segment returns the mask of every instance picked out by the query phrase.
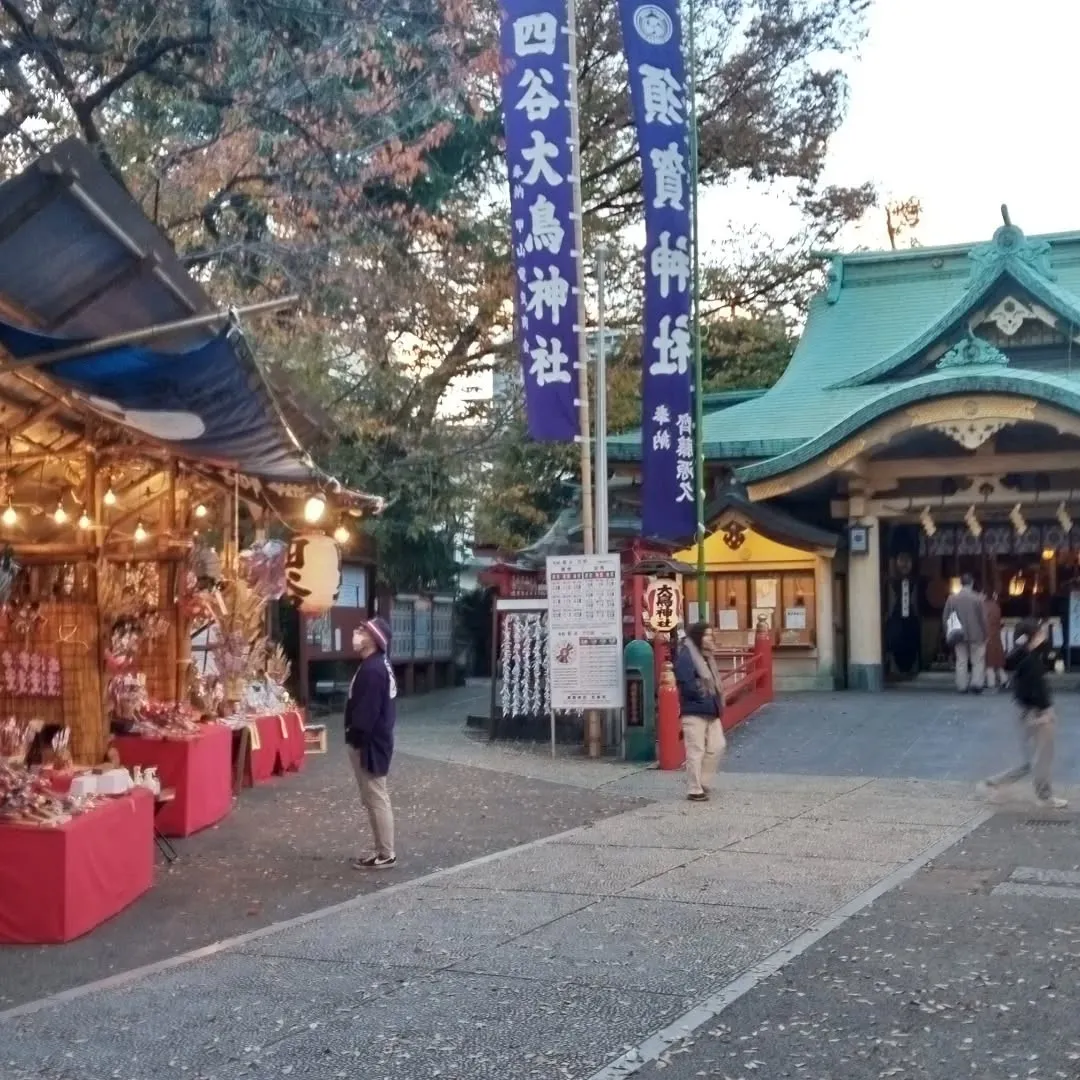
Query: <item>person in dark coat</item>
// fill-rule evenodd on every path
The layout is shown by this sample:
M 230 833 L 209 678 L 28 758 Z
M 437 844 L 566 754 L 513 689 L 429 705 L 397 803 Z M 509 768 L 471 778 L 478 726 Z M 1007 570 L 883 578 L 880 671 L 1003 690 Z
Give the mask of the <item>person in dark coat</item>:
M 677 655 L 674 670 L 679 696 L 685 751 L 689 801 L 707 801 L 709 794 L 708 787 L 726 743 L 720 717 L 723 711 L 723 691 L 721 677 L 715 663 L 712 629 L 705 622 L 690 626 Z
M 1012 673 L 1013 692 L 1018 706 L 1018 719 L 1024 754 L 1021 764 L 980 783 L 979 789 L 985 792 L 1016 782 L 1030 775 L 1033 779 L 1037 801 L 1044 809 L 1065 810 L 1069 804 L 1066 799 L 1054 797 L 1051 776 L 1054 752 L 1056 721 L 1047 673 L 1048 632 L 1046 624 L 1035 620 L 1024 620 L 1016 626 L 1014 647 L 1005 659 L 1005 669 Z
M 393 813 L 387 785 L 394 745 L 396 682 L 388 655 L 391 638 L 390 629 L 381 618 L 373 618 L 354 633 L 354 644 L 361 656 L 361 662 L 352 680 L 345 710 L 345 736 L 350 760 L 369 820 L 375 847 L 374 855 L 353 860 L 353 866 L 360 869 L 388 869 L 396 864 Z

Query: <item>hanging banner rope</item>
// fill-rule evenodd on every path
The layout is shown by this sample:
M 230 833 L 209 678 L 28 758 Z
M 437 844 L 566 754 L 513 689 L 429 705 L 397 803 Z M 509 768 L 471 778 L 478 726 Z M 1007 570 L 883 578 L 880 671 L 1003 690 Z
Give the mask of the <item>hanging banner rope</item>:
M 642 410 L 642 528 L 644 536 L 675 540 L 690 538 L 696 529 L 693 422 L 691 216 L 686 78 L 678 0 L 618 0 L 642 164 L 646 230 Z
M 506 149 L 510 187 L 513 255 L 517 279 L 516 313 L 529 434 L 540 441 L 573 441 L 579 434 L 578 401 L 578 297 L 580 286 L 580 254 L 575 247 L 574 193 L 577 183 L 571 121 L 571 82 L 567 0 L 504 0 L 501 12 L 502 86 Z

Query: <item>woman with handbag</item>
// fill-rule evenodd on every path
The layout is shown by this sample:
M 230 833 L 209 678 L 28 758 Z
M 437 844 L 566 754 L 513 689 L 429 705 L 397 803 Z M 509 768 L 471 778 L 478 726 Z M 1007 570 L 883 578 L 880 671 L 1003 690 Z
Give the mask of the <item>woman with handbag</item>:
M 679 693 L 680 709 L 684 739 L 689 801 L 706 801 L 709 796 L 709 786 L 726 743 L 720 718 L 723 710 L 723 693 L 720 675 L 715 664 L 713 634 L 707 623 L 700 622 L 690 626 L 677 655 L 675 675 Z

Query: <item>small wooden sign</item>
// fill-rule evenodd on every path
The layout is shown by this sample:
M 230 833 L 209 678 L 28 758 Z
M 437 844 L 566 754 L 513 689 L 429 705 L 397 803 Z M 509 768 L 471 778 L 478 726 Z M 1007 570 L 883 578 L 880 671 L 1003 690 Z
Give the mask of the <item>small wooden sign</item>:
M 308 725 L 304 729 L 305 754 L 326 754 L 328 748 L 326 726 L 322 725 Z

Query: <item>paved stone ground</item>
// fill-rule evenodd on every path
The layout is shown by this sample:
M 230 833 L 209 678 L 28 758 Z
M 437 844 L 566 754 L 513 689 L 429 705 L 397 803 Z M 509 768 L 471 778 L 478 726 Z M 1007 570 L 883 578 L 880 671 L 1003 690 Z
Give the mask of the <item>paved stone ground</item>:
M 397 812 L 401 865 L 390 874 L 360 875 L 348 865 L 348 858 L 365 850 L 367 827 L 344 752 L 339 726 L 330 720 L 331 747 L 328 756 L 308 756 L 304 771 L 244 792 L 223 824 L 176 844 L 181 859 L 169 867 L 159 858 L 154 889 L 136 904 L 87 937 L 61 947 L 0 949 L 0 1004 L 2 1008 L 169 957 L 481 856 L 553 834 L 641 804 L 641 800 L 626 794 L 596 792 L 494 770 L 444 763 L 399 753 L 395 758 L 392 790 Z M 414 724 L 421 730 L 431 716 L 441 717 L 466 694 L 446 694 L 403 701 L 400 741 L 407 744 Z
M 640 1080 L 689 1080 L 700 1077 L 801 1077 L 811 1080 L 871 1077 L 898 1080 L 953 1080 L 964 1075 L 986 1080 L 1071 1080 L 1080 1074 L 1080 1029 L 1076 1015 L 1076 989 L 1080 979 L 1080 821 L 1061 816 L 1049 824 L 1030 812 L 1001 813 L 902 886 L 885 896 L 716 1017 L 714 1021 L 640 1071 Z M 1038 880 L 1067 881 L 1070 885 L 1029 885 Z
M 671 800 L 630 811 L 536 847 L 367 898 L 348 911 L 246 942 L 207 959 L 0 1023 L 0 1066 L 12 1077 L 148 1080 L 162 1074 L 221 1080 L 258 1075 L 423 1080 L 433 1076 L 488 1078 L 585 1077 L 828 913 L 967 821 L 979 810 L 964 787 L 859 778 L 738 777 L 707 807 L 676 801 L 682 778 L 667 776 Z
M 745 772 L 791 772 L 819 775 L 864 775 L 972 782 L 1007 767 L 1018 754 L 1014 705 L 1008 694 L 994 693 L 969 698 L 952 692 L 908 690 L 878 694 L 806 694 L 786 696 L 755 717 L 749 737 L 736 739 L 724 769 Z M 1080 782 L 1080 694 L 1062 692 L 1056 702 L 1059 719 L 1056 771 L 1063 779 Z
M 460 734 L 460 705 L 470 691 L 436 700 L 401 726 L 402 754 L 468 785 L 503 781 L 511 798 L 488 803 L 500 820 L 518 792 L 539 784 L 525 823 L 557 808 L 533 835 L 549 834 L 579 810 L 578 797 L 645 798 L 651 802 L 550 841 L 441 875 L 390 886 L 328 916 L 239 941 L 213 955 L 19 1015 L 0 1016 L 0 1074 L 7 1080 L 150 1080 L 160 1075 L 222 1080 L 253 1076 L 361 1077 L 365 1080 L 426 1080 L 430 1077 L 584 1080 L 892 871 L 967 826 L 984 808 L 972 798 L 970 780 L 1010 762 L 1015 754 L 1008 701 L 919 694 L 791 698 L 778 703 L 737 733 L 713 802 L 705 807 L 685 804 L 681 776 L 564 756 L 552 760 L 542 748 L 489 746 Z M 916 930 L 899 945 L 875 932 L 859 939 L 865 966 L 896 958 L 930 989 L 942 981 L 937 957 L 923 957 Z M 790 1062 L 773 1072 L 737 1057 L 738 1071 L 685 1073 L 724 1076 L 880 1076 L 871 1057 L 806 1073 Z M 442 816 L 466 844 L 477 823 L 460 819 L 472 786 Z M 1064 706 L 1062 776 L 1077 779 L 1075 745 Z M 947 910 L 933 898 L 920 902 L 929 925 Z M 827 1017 L 854 1015 L 856 1000 L 842 996 Z M 828 979 L 792 987 L 792 995 L 825 993 Z M 1058 952 L 1076 958 L 1075 936 L 1059 937 Z M 1023 865 L 1039 868 L 1036 845 L 1028 843 Z M 962 883 L 971 868 L 939 861 Z M 607 801 L 585 813 L 598 818 L 618 807 Z M 3 991 L 8 985 L 7 953 L 0 953 Z M 1029 898 L 989 897 L 1021 908 Z M 941 950 L 951 938 L 940 934 L 931 944 Z M 954 1076 L 924 1069 L 919 1076 Z

